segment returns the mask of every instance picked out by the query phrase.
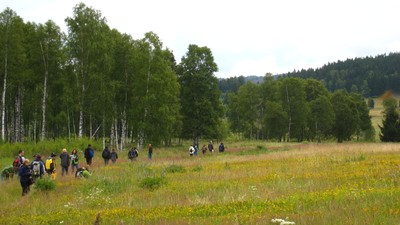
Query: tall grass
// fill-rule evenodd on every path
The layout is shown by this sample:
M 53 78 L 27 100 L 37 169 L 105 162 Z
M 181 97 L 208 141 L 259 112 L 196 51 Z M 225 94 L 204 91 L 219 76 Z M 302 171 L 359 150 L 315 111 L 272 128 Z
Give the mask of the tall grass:
M 122 154 L 118 162 L 114 165 L 104 167 L 97 153 L 92 169 L 93 175 L 88 179 L 77 179 L 70 175 L 56 178 L 56 189 L 44 193 L 33 188 L 29 196 L 21 197 L 21 189 L 17 180 L 0 183 L 0 202 L 0 224 L 92 224 L 96 216 L 100 212 L 100 224 L 213 224 L 275 224 L 270 221 L 276 217 L 299 224 L 396 224 L 400 219 L 400 154 L 399 144 L 300 144 L 293 145 L 261 143 L 227 143 L 228 149 L 225 153 L 208 153 L 194 157 L 189 157 L 186 151 L 168 149 L 156 149 L 153 161 L 148 161 L 143 153 L 137 162 L 128 162 Z M 148 188 L 155 183 L 159 183 L 158 188 Z M 146 178 L 155 178 L 149 182 Z

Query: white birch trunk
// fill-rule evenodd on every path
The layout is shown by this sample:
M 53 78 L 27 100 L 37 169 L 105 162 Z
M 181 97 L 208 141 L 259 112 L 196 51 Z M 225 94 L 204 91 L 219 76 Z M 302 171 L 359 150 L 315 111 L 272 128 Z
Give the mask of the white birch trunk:
M 114 124 L 115 128 L 115 144 L 117 151 L 119 148 L 118 133 L 118 128 L 117 119 L 114 120 L 115 126 Z
M 125 108 L 122 115 L 121 124 L 121 141 L 120 150 L 123 150 L 125 148 L 126 132 L 126 113 Z
M 40 140 L 42 140 L 43 141 L 46 137 L 46 106 L 47 92 L 47 88 L 48 70 L 48 63 L 47 58 L 48 60 L 48 55 L 46 55 L 41 42 L 40 41 L 40 45 L 42 54 L 42 58 L 45 72 L 44 73 L 43 93 L 42 96 L 42 120 L 41 135 Z M 48 52 L 47 50 L 46 53 Z
M 110 139 L 110 144 L 109 142 L 110 146 L 113 146 L 114 140 L 114 123 L 111 123 Z
M 83 137 L 83 104 L 84 104 L 83 100 L 83 96 L 85 92 L 85 87 L 83 83 L 83 76 L 82 78 L 82 92 L 80 108 L 79 124 L 78 131 L 78 137 L 81 138 Z
M 5 136 L 5 126 L 6 104 L 6 94 L 7 84 L 8 66 L 8 46 L 6 42 L 5 51 L 5 58 L 4 73 L 3 86 L 2 99 L 1 122 L 1 133 L 2 141 L 5 141 L 6 137 Z

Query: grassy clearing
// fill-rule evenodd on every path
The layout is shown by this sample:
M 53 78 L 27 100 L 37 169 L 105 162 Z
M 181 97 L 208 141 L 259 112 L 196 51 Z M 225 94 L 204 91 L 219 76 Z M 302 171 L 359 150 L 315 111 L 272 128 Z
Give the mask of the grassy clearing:
M 0 205 L 0 224 L 91 224 L 100 212 L 100 224 L 117 224 L 121 222 L 125 224 L 273 224 L 270 219 L 279 218 L 299 224 L 396 224 L 400 219 L 400 146 L 396 144 L 281 144 L 257 143 L 229 143 L 227 152 L 223 154 L 217 153 L 189 157 L 186 150 L 175 149 L 173 157 L 168 149 L 156 149 L 153 162 L 149 162 L 142 153 L 138 161 L 131 163 L 124 159 L 124 153 L 120 153 L 121 160 L 114 165 L 104 167 L 98 157 L 95 162 L 91 179 L 77 179 L 70 175 L 66 177 L 57 177 L 55 191 L 41 191 L 34 188 L 28 196 L 20 198 L 21 190 L 18 181 L 1 182 Z M 147 188 L 155 183 L 154 188 Z

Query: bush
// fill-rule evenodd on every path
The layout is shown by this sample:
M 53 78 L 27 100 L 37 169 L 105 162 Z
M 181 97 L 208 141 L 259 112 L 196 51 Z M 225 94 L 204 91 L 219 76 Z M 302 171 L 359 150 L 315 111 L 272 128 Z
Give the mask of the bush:
M 35 188 L 41 191 L 50 191 L 55 189 L 56 185 L 54 181 L 47 178 L 42 178 L 44 179 L 37 179 L 35 183 Z
M 184 167 L 181 165 L 177 165 L 173 164 L 171 165 L 166 168 L 166 172 L 173 173 L 184 173 L 186 171 Z
M 159 177 L 153 176 L 155 177 L 147 177 L 142 180 L 139 184 L 140 187 L 143 188 L 147 189 L 151 191 L 153 191 L 159 188 L 163 185 L 166 184 L 166 180 L 165 177 Z

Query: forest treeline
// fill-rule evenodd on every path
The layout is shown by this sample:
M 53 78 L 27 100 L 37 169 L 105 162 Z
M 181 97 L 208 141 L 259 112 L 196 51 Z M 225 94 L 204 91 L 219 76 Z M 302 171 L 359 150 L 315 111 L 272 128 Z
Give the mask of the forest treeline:
M 222 105 L 219 99 L 218 81 L 214 74 L 218 69 L 209 48 L 189 44 L 187 54 L 182 57 L 180 65 L 176 63 L 173 53 L 163 45 L 158 36 L 152 32 L 146 33 L 142 39 L 135 40 L 129 35 L 110 28 L 100 12 L 79 2 L 73 9 L 72 16 L 65 19 L 68 33 L 62 32 L 59 26 L 50 20 L 43 24 L 25 22 L 11 8 L 6 8 L 0 15 L 0 77 L 1 81 L 0 118 L 1 133 L 0 138 L 2 142 L 12 142 L 39 141 L 60 138 L 79 138 L 86 137 L 100 139 L 119 149 L 125 148 L 126 142 L 162 144 L 168 145 L 173 138 L 220 138 L 217 132 L 223 114 Z
M 387 91 L 390 91 L 397 94 L 400 93 L 400 65 L 400 53 L 390 53 L 371 57 L 348 59 L 344 61 L 338 61 L 324 65 L 320 68 L 314 69 L 313 68 L 300 70 L 274 76 L 277 78 L 286 77 L 297 77 L 306 79 L 311 78 L 321 81 L 330 92 L 334 92 L 335 90 L 344 89 L 350 92 L 357 92 L 361 94 L 365 97 L 377 97 L 383 94 Z M 220 80 L 221 91 L 224 93 L 237 90 L 237 87 L 245 83 L 250 78 L 248 77 L 239 76 Z M 250 77 L 252 81 L 258 82 L 260 77 L 256 77 Z
M 73 8 L 72 16 L 65 19 L 68 33 L 62 32 L 59 26 L 50 20 L 44 24 L 25 22 L 9 7 L 0 14 L 0 88 L 1 92 L 0 109 L 1 142 L 12 142 L 38 141 L 61 138 L 95 138 L 121 149 L 129 142 L 139 144 L 149 143 L 169 145 L 173 139 L 190 139 L 197 143 L 201 140 L 222 140 L 232 133 L 239 134 L 242 138 L 287 141 L 317 141 L 334 138 L 341 142 L 355 138 L 372 139 L 374 133 L 368 113 L 368 108 L 362 94 L 346 90 L 348 68 L 329 73 L 335 78 L 341 77 L 341 82 L 331 81 L 336 85 L 334 89 L 326 85 L 330 80 L 302 79 L 290 75 L 278 78 L 267 75 L 258 83 L 247 82 L 244 77 L 228 79 L 233 85 L 225 88 L 214 74 L 218 69 L 210 49 L 192 44 L 188 46 L 187 52 L 177 64 L 172 51 L 165 47 L 158 36 L 152 32 L 145 33 L 142 39 L 135 40 L 129 35 L 110 28 L 99 11 L 80 3 Z M 369 89 L 368 96 L 375 92 Z

